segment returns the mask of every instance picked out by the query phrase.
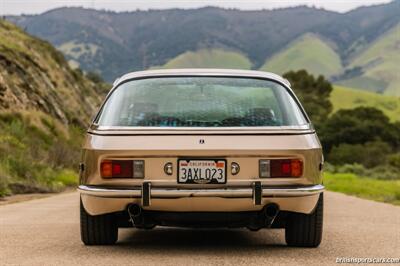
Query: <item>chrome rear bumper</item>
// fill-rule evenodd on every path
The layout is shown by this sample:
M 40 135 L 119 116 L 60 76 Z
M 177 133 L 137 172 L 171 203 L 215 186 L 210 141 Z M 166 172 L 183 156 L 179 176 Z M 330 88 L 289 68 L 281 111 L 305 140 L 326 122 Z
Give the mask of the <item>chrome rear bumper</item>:
M 297 197 L 308 196 L 318 194 L 324 191 L 324 186 L 319 184 L 318 185 L 289 187 L 269 187 L 261 186 L 261 182 L 254 182 L 252 187 L 236 187 L 204 189 L 181 189 L 173 188 L 151 187 L 151 182 L 144 182 L 142 187 L 124 188 L 118 188 L 94 186 L 81 185 L 78 187 L 78 191 L 83 194 L 97 197 L 116 198 L 142 198 L 143 205 L 150 205 L 150 198 L 174 198 L 197 197 L 210 197 L 233 198 L 253 198 L 254 204 L 259 205 L 262 197 Z

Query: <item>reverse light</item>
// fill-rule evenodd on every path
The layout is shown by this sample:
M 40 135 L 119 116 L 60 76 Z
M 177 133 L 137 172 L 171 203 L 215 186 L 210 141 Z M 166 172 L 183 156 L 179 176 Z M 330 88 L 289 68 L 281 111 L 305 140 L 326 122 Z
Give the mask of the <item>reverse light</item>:
M 133 178 L 144 178 L 144 161 L 142 160 L 134 160 L 133 163 Z
M 100 169 L 101 177 L 104 178 L 144 178 L 144 160 L 106 160 L 101 162 Z
M 259 160 L 259 178 L 280 177 L 300 177 L 303 172 L 303 162 L 298 159 L 273 159 L 269 160 Z

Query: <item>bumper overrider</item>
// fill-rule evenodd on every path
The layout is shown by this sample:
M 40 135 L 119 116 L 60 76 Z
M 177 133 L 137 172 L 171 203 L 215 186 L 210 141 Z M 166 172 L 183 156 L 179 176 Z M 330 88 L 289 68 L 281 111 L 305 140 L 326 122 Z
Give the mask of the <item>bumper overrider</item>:
M 186 188 L 158 187 L 150 182 L 143 182 L 142 186 L 127 188 L 122 188 L 87 185 L 80 185 L 77 190 L 83 195 L 104 198 L 132 198 L 141 199 L 142 206 L 151 206 L 151 199 L 168 199 L 212 197 L 223 198 L 252 198 L 254 205 L 262 205 L 262 198 L 280 198 L 303 197 L 317 195 L 324 191 L 324 186 L 320 184 L 303 186 L 264 186 L 259 182 L 254 182 L 251 187 L 238 187 L 216 188 L 198 188 L 200 189 Z

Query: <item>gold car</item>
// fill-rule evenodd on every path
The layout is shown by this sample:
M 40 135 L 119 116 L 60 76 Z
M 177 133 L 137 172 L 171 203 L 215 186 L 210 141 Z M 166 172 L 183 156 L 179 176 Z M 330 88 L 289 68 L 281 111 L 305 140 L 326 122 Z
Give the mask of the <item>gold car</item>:
M 81 218 L 81 240 L 88 245 L 116 243 L 118 236 L 118 227 L 131 227 L 148 229 L 158 226 L 213 227 L 246 227 L 251 230 L 266 228 L 284 228 L 287 245 L 315 247 L 320 244 L 322 235 L 323 201 L 322 169 L 323 157 L 320 143 L 307 115 L 291 89 L 288 81 L 277 75 L 265 72 L 217 69 L 182 69 L 178 70 L 157 70 L 129 73 L 116 81 L 87 132 L 80 168 Z

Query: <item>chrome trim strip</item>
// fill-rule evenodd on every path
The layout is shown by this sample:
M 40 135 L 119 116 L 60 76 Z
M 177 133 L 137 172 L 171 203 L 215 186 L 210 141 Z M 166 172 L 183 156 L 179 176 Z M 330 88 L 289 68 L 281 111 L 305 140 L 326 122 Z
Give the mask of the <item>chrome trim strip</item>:
M 87 133 L 98 135 L 144 135 L 148 134 L 152 135 L 161 134 L 165 134 L 169 135 L 180 134 L 188 135 L 195 134 L 208 134 L 215 135 L 222 134 L 226 135 L 245 134 L 292 134 L 296 135 L 303 134 L 311 134 L 315 132 L 311 124 L 307 124 L 300 126 L 279 126 L 275 127 L 271 126 L 259 127 L 222 127 L 218 128 L 202 127 L 153 127 L 112 127 L 93 125 L 88 129 Z
M 216 128 L 208 127 L 152 127 L 134 126 L 130 127 L 126 126 L 98 126 L 93 130 L 104 131 L 130 131 L 128 130 L 137 131 L 196 131 L 208 131 L 212 132 L 217 131 L 270 131 L 274 132 L 287 131 L 297 131 L 312 130 L 311 124 L 303 124 L 305 125 L 293 126 L 267 126 L 245 127 L 214 127 Z
M 313 130 L 286 131 L 275 131 L 277 132 L 269 131 L 214 131 L 216 132 L 208 131 L 188 131 L 184 132 L 174 131 L 117 131 L 98 131 L 88 130 L 87 133 L 92 135 L 105 136 L 164 136 L 173 135 L 178 136 L 176 135 L 185 136 L 206 135 L 221 136 L 250 135 L 304 135 L 313 134 L 316 132 Z
M 235 187 L 216 189 L 181 189 L 171 188 L 151 187 L 151 198 L 173 198 L 196 197 L 211 197 L 234 198 L 252 198 L 253 191 L 251 187 L 245 187 L 247 188 L 239 187 L 235 188 Z M 129 189 L 108 188 L 96 186 L 91 186 L 81 185 L 77 188 L 79 192 L 85 195 L 110 198 L 141 198 L 141 187 L 137 187 Z M 324 186 L 320 184 L 319 185 L 291 187 L 262 187 L 262 193 L 263 197 L 293 197 L 308 196 L 318 194 L 324 191 Z

